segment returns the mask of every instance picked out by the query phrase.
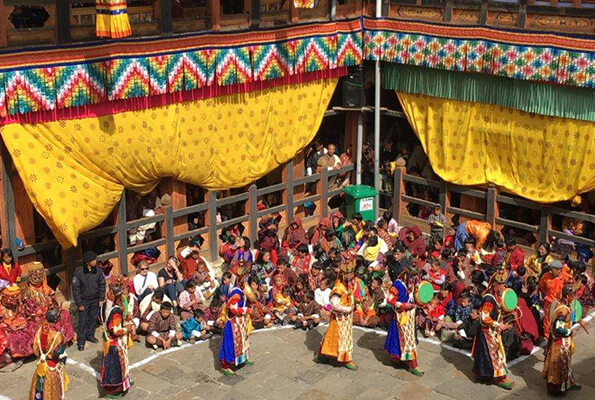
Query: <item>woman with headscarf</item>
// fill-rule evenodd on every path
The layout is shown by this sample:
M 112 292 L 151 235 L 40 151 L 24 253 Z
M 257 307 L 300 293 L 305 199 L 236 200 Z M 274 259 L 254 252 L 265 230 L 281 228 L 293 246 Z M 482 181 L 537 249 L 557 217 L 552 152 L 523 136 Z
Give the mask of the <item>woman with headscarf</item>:
M 289 225 L 285 230 L 283 235 L 282 240 L 283 245 L 287 244 L 290 249 L 295 249 L 301 244 L 308 244 L 308 241 L 306 237 L 306 233 L 303 227 L 302 221 L 300 217 L 295 216 L 292 221 Z
M 321 219 L 315 229 L 310 240 L 310 244 L 314 246 L 318 245 L 321 240 L 325 237 L 326 231 L 330 229 L 331 227 L 331 221 L 330 219 L 325 217 Z
M 426 250 L 426 246 L 422 236 L 422 232 L 418 226 L 414 226 L 401 229 L 399 235 L 399 239 L 402 240 L 405 245 L 411 254 L 421 256 L 425 255 Z

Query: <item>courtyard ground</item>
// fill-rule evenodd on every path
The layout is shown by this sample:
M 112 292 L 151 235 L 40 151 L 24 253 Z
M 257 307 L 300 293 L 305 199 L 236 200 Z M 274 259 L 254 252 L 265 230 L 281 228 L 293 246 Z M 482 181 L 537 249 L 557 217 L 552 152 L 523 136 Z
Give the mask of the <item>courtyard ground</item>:
M 139 343 L 130 350 L 131 374 L 135 384 L 125 399 L 178 400 L 194 399 L 215 400 L 250 400 L 254 399 L 305 400 L 378 400 L 387 399 L 410 400 L 514 400 L 546 398 L 545 384 L 540 375 L 543 363 L 543 352 L 539 348 L 533 355 L 512 361 L 509 365 L 515 388 L 508 393 L 494 386 L 475 383 L 471 372 L 472 360 L 467 354 L 429 339 L 423 339 L 419 345 L 420 368 L 426 372 L 421 379 L 395 367 L 383 350 L 385 332 L 354 328 L 355 358 L 360 370 L 355 372 L 333 365 L 315 363 L 314 356 L 326 327 L 307 332 L 284 328 L 255 332 L 251 337 L 254 365 L 240 369 L 235 377 L 226 377 L 221 374 L 216 359 L 221 339 L 217 338 L 193 345 L 188 344 L 166 352 L 149 350 Z M 70 346 L 68 370 L 71 383 L 66 397 L 73 400 L 96 399 L 102 397 L 96 377 L 101 361 L 100 344 L 87 346 L 85 352 L 78 352 L 75 346 Z M 576 338 L 576 352 L 572 363 L 576 379 L 583 387 L 582 391 L 569 393 L 566 399 L 595 399 L 595 337 L 581 332 Z M 28 362 L 16 371 L 0 373 L 0 400 L 26 399 L 36 362 Z

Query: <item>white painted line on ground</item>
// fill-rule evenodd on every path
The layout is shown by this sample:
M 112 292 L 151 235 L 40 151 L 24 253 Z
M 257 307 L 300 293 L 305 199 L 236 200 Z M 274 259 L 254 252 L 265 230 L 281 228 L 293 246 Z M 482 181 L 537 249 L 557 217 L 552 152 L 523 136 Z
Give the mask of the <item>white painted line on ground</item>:
M 67 358 L 67 364 L 74 365 L 79 367 L 92 375 L 98 380 L 100 379 L 100 373 L 92 368 L 92 367 L 84 363 L 75 361 L 71 358 Z
M 7 396 L 1 395 L 0 393 L 0 400 L 13 400 L 13 399 Z

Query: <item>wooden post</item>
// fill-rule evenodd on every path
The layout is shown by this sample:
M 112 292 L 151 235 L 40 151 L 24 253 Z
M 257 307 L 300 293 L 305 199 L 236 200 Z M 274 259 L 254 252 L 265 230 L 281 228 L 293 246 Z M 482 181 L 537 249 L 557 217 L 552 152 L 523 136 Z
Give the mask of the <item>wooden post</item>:
M 491 183 L 487 191 L 486 204 L 486 222 L 491 223 L 492 229 L 496 229 L 496 219 L 498 216 L 497 193 L 496 187 Z
M 14 198 L 20 200 L 14 202 L 15 233 L 16 237 L 23 241 L 25 244 L 30 245 L 35 243 L 35 232 L 34 207 L 25 189 L 24 184 L 19 175 L 13 171 L 9 171 L 12 175 L 12 185 L 14 196 Z M 25 264 L 31 262 L 36 261 L 36 256 L 34 254 L 19 258 L 19 264 Z M 15 258 L 19 255 L 15 253 Z
M 329 4 L 328 2 L 329 8 L 329 17 L 330 21 L 335 21 L 336 19 L 336 12 L 337 0 L 329 0 Z
M 56 32 L 59 45 L 60 44 L 65 43 L 69 43 L 71 40 L 70 29 L 71 25 L 70 16 L 70 0 L 56 0 Z
M 261 8 L 260 0 L 247 0 L 250 6 L 248 9 L 250 14 L 249 16 L 249 20 L 251 29 L 258 29 L 260 26 L 260 13 L 261 11 L 260 6 Z
M 0 137 L 0 159 L 1 163 L 0 168 L 2 169 L 1 173 L 2 185 L 0 190 L 3 190 L 0 194 L 2 198 L 0 208 L 1 212 L 0 216 L 1 222 L 2 247 L 11 249 L 15 255 L 16 253 L 16 233 L 14 207 L 14 196 L 12 184 L 12 161 L 3 141 Z
M 393 216 L 396 220 L 398 224 L 401 224 L 401 215 L 404 210 L 404 202 L 402 201 L 402 197 L 405 193 L 405 185 L 403 180 L 403 176 L 406 172 L 406 168 L 402 166 L 398 166 L 395 170 L 394 175 L 394 183 L 393 187 L 394 192 L 393 209 Z
M 344 146 L 344 151 L 350 148 L 351 163 L 354 163 L 354 157 L 356 156 L 358 128 L 358 122 L 361 115 L 361 111 L 347 111 L 345 114 L 345 125 Z M 356 167 L 350 174 L 351 179 L 350 180 L 351 183 L 355 182 L 356 172 Z
M 440 188 L 439 197 L 439 203 L 442 209 L 442 212 L 446 219 L 448 225 L 449 218 L 448 209 L 451 203 L 451 197 L 450 193 L 448 189 L 448 184 L 446 181 L 442 181 Z M 448 226 L 446 224 L 443 229 L 443 237 L 444 239 L 447 235 Z
M 304 177 L 305 173 L 305 158 L 304 151 L 300 151 L 294 158 L 292 161 L 293 167 L 293 180 L 298 179 Z M 305 192 L 305 185 L 297 185 L 293 190 L 293 197 L 294 201 L 296 201 L 304 198 Z M 304 208 L 303 206 L 298 208 L 298 212 L 295 213 L 301 218 L 306 214 L 302 211 Z
M 172 211 L 181 209 L 186 207 L 187 205 L 186 184 L 172 178 L 168 178 L 162 181 L 160 187 L 162 191 L 170 195 L 171 199 L 171 205 Z M 170 233 L 168 230 L 167 224 L 162 224 L 162 235 L 167 239 L 167 246 L 170 246 L 170 240 L 174 249 L 174 250 L 168 257 L 174 254 L 180 243 L 176 243 L 173 239 L 175 236 L 188 231 L 188 225 L 187 216 L 183 217 L 179 217 L 172 220 L 172 230 Z
M 162 35 L 171 35 L 173 27 L 172 3 L 172 0 L 161 0 L 161 27 Z
M 293 0 L 289 0 L 290 8 L 290 23 L 294 24 L 298 22 L 299 20 L 299 10 L 296 8 L 294 3 Z
M 215 31 L 219 31 L 221 27 L 221 15 L 220 0 L 208 0 L 208 8 L 211 19 L 211 29 Z
M 4 3 L 4 0 L 0 0 L 0 48 L 9 46 L 8 45 L 7 31 L 8 21 L 8 15 L 6 15 L 6 11 Z
M 540 211 L 540 217 L 539 236 L 539 240 L 544 243 L 548 242 L 549 236 L 549 231 L 551 228 L 551 215 L 548 207 L 543 207 Z
M 120 272 L 125 275 L 128 275 L 128 269 L 127 254 L 126 252 L 128 244 L 128 236 L 126 226 L 126 192 L 124 189 L 119 203 L 117 217 L 116 215 L 117 234 L 115 242 L 115 248 L 118 252 L 118 261 Z
M 218 257 L 217 244 L 217 217 L 216 200 L 217 200 L 215 191 L 208 191 L 206 195 L 207 199 L 208 207 L 205 220 L 209 227 L 209 234 L 208 236 L 209 252 L 212 263 L 216 261 Z
M 286 219 L 288 226 L 293 219 L 294 215 L 294 188 L 293 183 L 294 179 L 293 160 L 290 160 L 284 167 L 282 172 L 283 176 L 283 180 L 286 184 L 286 188 L 282 195 L 283 203 L 286 207 Z
M 257 186 L 253 184 L 249 188 L 249 198 L 247 204 L 249 219 L 248 229 L 248 233 L 252 247 L 258 238 L 257 231 L 258 214 L 257 201 L 258 203 L 257 194 Z
M 488 10 L 489 4 L 489 0 L 482 0 L 481 6 L 480 21 L 480 25 L 486 25 L 487 23 Z
M 321 217 L 328 217 L 328 200 L 329 202 L 328 194 L 329 186 L 328 169 L 325 165 L 322 170 L 321 177 L 320 193 L 321 195 L 320 205 L 321 209 Z

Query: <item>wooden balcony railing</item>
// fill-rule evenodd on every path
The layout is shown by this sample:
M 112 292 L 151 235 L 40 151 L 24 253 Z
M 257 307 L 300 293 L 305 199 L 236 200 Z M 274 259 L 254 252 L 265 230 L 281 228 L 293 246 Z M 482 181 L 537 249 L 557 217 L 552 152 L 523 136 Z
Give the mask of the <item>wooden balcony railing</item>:
M 309 22 L 351 18 L 362 15 L 362 0 L 321 0 L 315 8 L 310 10 L 298 10 L 294 8 L 292 0 L 184 0 L 177 2 L 171 0 L 139 0 L 128 2 L 128 13 L 132 30 L 132 36 L 151 36 L 211 30 L 236 30 L 272 26 L 281 26 L 301 22 Z M 61 0 L 0 0 L 0 47 L 17 47 L 42 44 L 57 44 L 98 40 L 95 34 L 95 6 L 93 1 Z

